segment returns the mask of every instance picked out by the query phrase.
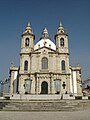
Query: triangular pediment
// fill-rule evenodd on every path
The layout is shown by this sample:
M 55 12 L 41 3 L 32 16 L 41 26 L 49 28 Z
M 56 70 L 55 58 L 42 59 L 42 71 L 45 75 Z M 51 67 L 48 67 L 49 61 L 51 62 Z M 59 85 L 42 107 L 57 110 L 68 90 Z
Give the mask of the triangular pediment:
M 56 53 L 56 50 L 54 50 L 45 46 L 42 47 L 37 49 L 33 51 L 33 53 L 44 52 L 44 51 L 54 53 Z

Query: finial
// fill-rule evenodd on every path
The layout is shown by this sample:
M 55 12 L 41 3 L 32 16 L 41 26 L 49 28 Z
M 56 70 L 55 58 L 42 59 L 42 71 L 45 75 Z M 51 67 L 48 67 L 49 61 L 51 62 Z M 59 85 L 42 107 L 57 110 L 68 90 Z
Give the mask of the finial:
M 60 20 L 60 27 L 62 27 L 62 22 Z
M 78 62 L 77 66 L 80 67 L 80 64 Z
M 48 33 L 48 31 L 46 27 L 43 29 L 43 32 Z
M 12 69 L 14 66 L 14 64 L 12 62 L 11 65 Z
M 45 37 L 49 37 L 47 28 L 46 27 L 43 29 L 42 36 Z
M 28 23 L 28 27 L 30 27 L 30 20 Z
M 30 22 L 28 22 L 28 24 L 26 28 L 26 30 L 32 30 L 30 26 Z

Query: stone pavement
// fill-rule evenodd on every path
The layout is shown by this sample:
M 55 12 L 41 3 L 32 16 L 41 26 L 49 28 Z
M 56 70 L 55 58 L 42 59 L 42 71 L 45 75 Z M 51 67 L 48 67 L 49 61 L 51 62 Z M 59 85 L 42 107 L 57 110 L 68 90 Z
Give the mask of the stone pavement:
M 90 109 L 88 110 L 80 111 L 66 112 L 10 112 L 0 111 L 0 120 L 90 120 Z

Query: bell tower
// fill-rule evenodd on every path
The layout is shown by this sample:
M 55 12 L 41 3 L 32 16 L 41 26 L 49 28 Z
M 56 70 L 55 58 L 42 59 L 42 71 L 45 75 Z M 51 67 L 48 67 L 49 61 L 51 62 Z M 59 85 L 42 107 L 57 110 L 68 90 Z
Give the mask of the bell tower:
M 30 62 L 30 56 L 34 49 L 34 43 L 35 35 L 34 35 L 32 30 L 30 26 L 30 22 L 28 22 L 28 24 L 25 30 L 22 34 L 21 48 L 20 57 L 20 73 L 27 73 L 25 72 L 29 73 L 30 71 L 30 64 L 31 60 Z
M 70 84 L 69 83 L 70 77 L 69 62 L 69 55 L 68 40 L 68 35 L 63 26 L 61 22 L 60 23 L 60 24 L 57 30 L 55 37 L 56 47 L 56 51 L 60 59 L 59 58 L 58 66 L 60 66 L 60 71 L 59 72 L 61 73 L 60 77 L 61 79 L 61 83 L 63 87 L 62 88 L 62 92 L 65 93 L 65 92 L 69 93 L 69 88 Z
M 60 23 L 60 24 L 58 28 L 55 36 L 56 48 L 57 52 L 60 53 L 69 53 L 68 46 L 68 35 L 63 26 L 61 22 Z
M 30 22 L 28 22 L 28 24 L 25 30 L 22 35 L 22 39 L 21 48 L 21 53 L 31 53 L 33 51 L 34 47 L 34 43 L 35 35 L 34 35 L 32 30 L 30 26 Z

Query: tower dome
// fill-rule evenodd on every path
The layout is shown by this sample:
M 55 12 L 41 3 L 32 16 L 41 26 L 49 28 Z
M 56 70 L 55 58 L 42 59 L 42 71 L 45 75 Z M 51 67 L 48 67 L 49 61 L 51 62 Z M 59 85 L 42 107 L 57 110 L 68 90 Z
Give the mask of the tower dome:
M 33 36 L 33 32 L 32 29 L 30 25 L 30 22 L 28 22 L 28 24 L 25 30 L 22 35 L 23 37 L 23 35 L 32 34 Z
M 60 23 L 60 24 L 57 30 L 56 34 L 66 34 L 67 36 L 67 33 L 64 28 L 61 22 Z

